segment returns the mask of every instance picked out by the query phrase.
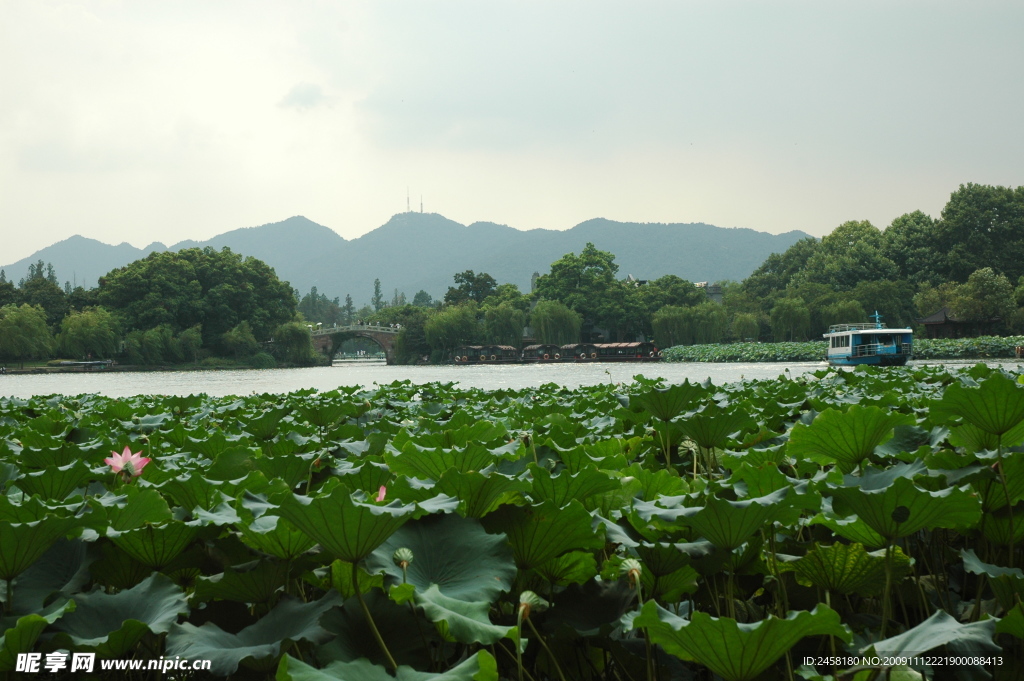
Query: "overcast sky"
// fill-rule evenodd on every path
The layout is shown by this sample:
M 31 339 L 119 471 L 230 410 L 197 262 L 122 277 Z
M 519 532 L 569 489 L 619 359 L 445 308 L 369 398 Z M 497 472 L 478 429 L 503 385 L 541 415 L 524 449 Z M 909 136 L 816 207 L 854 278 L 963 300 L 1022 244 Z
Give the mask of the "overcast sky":
M 778 232 L 799 229 L 821 236 L 848 219 L 868 219 L 881 228 L 902 213 L 920 209 L 936 217 L 960 183 L 1024 185 L 1024 2 L 665 1 L 661 2 L 421 0 L 364 2 L 215 0 L 57 2 L 0 0 L 0 263 L 9 263 L 76 233 L 110 243 L 171 243 L 303 215 L 351 239 L 405 210 L 407 186 L 414 205 L 464 223 L 486 219 L 521 229 L 564 229 L 595 216 L 625 221 L 698 222 Z

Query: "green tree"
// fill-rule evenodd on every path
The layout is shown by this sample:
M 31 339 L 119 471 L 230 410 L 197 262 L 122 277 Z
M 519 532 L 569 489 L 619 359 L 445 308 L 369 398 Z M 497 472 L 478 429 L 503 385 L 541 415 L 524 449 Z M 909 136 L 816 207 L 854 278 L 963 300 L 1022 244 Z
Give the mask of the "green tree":
M 1010 187 L 967 184 L 954 191 L 942 212 L 941 218 L 934 231 L 934 247 L 942 256 L 941 273 L 945 279 L 962 283 L 975 271 L 988 267 L 1014 281 L 1024 273 L 1024 186 Z
M 197 364 L 199 357 L 199 353 L 202 347 L 202 334 L 200 324 L 183 330 L 179 335 L 179 339 L 183 358 L 191 361 Z
M 415 294 L 412 303 L 413 305 L 419 307 L 433 307 L 433 301 L 431 295 L 422 289 Z
M 231 352 L 236 359 L 242 359 L 250 357 L 258 352 L 259 348 L 259 343 L 253 334 L 250 325 L 244 320 L 223 335 L 221 345 L 230 352 Z
M 53 338 L 48 327 L 46 313 L 41 307 L 24 304 L 18 306 L 11 304 L 0 309 L 0 357 L 24 363 L 25 359 L 35 359 L 47 357 L 51 352 L 53 345 Z
M 466 304 L 449 306 L 439 311 L 426 320 L 424 330 L 427 342 L 439 358 L 447 358 L 457 346 L 474 342 L 479 336 L 479 327 L 476 317 L 476 304 L 471 302 Z
M 826 331 L 831 325 L 849 323 L 862 323 L 867 322 L 867 315 L 861 303 L 856 300 L 850 300 L 848 299 L 839 301 L 823 307 L 821 311 L 821 324 Z
M 406 297 L 404 292 L 400 292 L 397 288 L 394 291 L 393 297 L 390 303 L 392 307 L 396 307 L 403 306 L 407 304 Z
M 896 264 L 899 278 L 910 282 L 915 286 L 923 283 L 938 284 L 942 279 L 941 271 L 943 256 L 935 247 L 936 231 L 936 221 L 921 211 L 915 211 L 897 217 L 882 234 L 882 254 Z
M 797 284 L 802 281 L 825 284 L 836 291 L 851 291 L 857 284 L 864 281 L 895 280 L 899 275 L 897 265 L 884 255 L 882 233 L 868 221 L 849 221 L 839 226 L 823 239 L 819 248 L 807 261 L 805 267 L 793 277 L 792 283 Z
M 98 301 L 118 316 L 125 330 L 144 330 L 166 325 L 175 333 L 201 324 L 204 345 L 216 351 L 225 349 L 220 345 L 224 334 L 245 319 L 258 340 L 266 339 L 277 326 L 294 318 L 297 302 L 288 283 L 280 281 L 272 268 L 256 258 L 241 256 L 226 248 L 221 250 L 192 248 L 174 252 L 155 253 L 109 273 L 100 279 Z
M 810 312 L 803 300 L 799 298 L 779 298 L 771 310 L 770 321 L 771 329 L 776 341 L 802 339 L 806 338 L 810 325 Z
M 350 294 L 346 294 L 345 304 L 342 308 L 342 319 L 341 323 L 345 325 L 352 325 L 356 320 L 356 310 L 352 298 Z
M 965 283 L 956 288 L 949 305 L 953 317 L 966 322 L 985 323 L 998 319 L 1005 323 L 1009 320 L 1017 308 L 1013 286 L 1005 275 L 997 274 L 990 266 L 973 271 Z
M 12 282 L 7 280 L 4 271 L 0 268 L 0 308 L 10 304 L 14 304 L 18 302 L 18 296 L 17 289 Z
M 24 279 L 19 288 L 19 300 L 30 305 L 38 305 L 46 311 L 46 323 L 52 328 L 56 328 L 68 312 L 68 297 L 56 282 L 51 280 L 44 274 L 36 274 Z
M 485 333 L 488 342 L 513 346 L 518 348 L 522 345 L 523 330 L 525 323 L 525 315 L 523 311 L 515 307 L 510 302 L 504 302 L 495 307 L 487 308 L 485 312 Z
M 471 269 L 452 275 L 457 287 L 450 287 L 444 297 L 445 304 L 452 305 L 458 305 L 470 301 L 480 304 L 495 293 L 497 284 L 493 277 L 486 273 L 476 273 Z
M 912 297 L 908 296 L 908 291 L 914 289 L 906 282 L 882 280 L 860 282 L 851 293 L 853 298 L 858 301 L 868 316 L 877 311 L 883 317 L 882 321 L 892 328 L 910 326 L 917 317 Z
M 552 264 L 549 273 L 537 279 L 535 294 L 538 298 L 561 302 L 582 316 L 583 331 L 589 334 L 594 327 L 604 327 L 615 333 L 622 323 L 628 323 L 626 305 L 627 290 L 625 284 L 615 279 L 618 268 L 611 253 L 597 249 L 592 243 L 588 243 L 579 255 L 568 253 Z
M 530 321 L 534 336 L 542 343 L 562 345 L 580 342 L 580 333 L 583 321 L 581 315 L 560 301 L 554 300 L 539 300 L 531 312 Z
M 693 345 L 694 334 L 692 329 L 693 319 L 691 308 L 671 305 L 663 307 L 653 315 L 652 322 L 654 341 L 658 347 L 667 348 L 679 345 Z
M 318 322 L 328 326 L 343 322 L 344 314 L 338 298 L 330 299 L 325 295 L 318 292 L 317 287 L 313 286 L 308 294 L 301 299 L 298 306 L 298 310 L 306 321 L 316 323 Z
M 782 254 L 770 254 L 761 266 L 752 273 L 742 284 L 743 288 L 754 300 L 761 301 L 766 304 L 765 311 L 769 310 L 773 300 L 785 291 L 796 274 L 804 269 L 808 261 L 819 249 L 821 245 L 817 239 L 810 237 L 796 242 Z
M 312 343 L 312 338 L 308 327 L 302 322 L 293 321 L 281 325 L 275 330 L 273 338 L 273 354 L 280 360 L 286 363 L 297 366 L 311 366 L 320 362 Z
M 101 307 L 91 307 L 79 312 L 72 310 L 62 321 L 57 340 L 57 345 L 61 353 L 70 357 L 80 357 L 111 358 L 117 352 L 119 343 L 117 323 L 113 315 Z
M 381 285 L 379 278 L 374 279 L 374 293 L 371 302 L 374 311 L 378 311 L 382 309 L 386 306 L 386 302 L 383 296 Z
M 760 325 L 757 313 L 739 313 L 734 316 L 731 327 L 732 333 L 735 338 L 741 341 L 745 341 L 749 340 L 754 341 L 758 340 L 760 333 Z

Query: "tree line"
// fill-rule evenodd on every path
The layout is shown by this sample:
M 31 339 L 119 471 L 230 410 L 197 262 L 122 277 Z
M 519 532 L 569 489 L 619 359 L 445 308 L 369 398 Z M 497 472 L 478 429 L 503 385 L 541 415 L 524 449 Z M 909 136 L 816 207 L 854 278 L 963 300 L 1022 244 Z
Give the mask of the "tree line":
M 748 340 L 785 341 L 820 338 L 833 323 L 865 322 L 876 310 L 890 326 L 915 326 L 920 319 L 944 309 L 970 333 L 1024 333 L 1024 188 L 966 184 L 953 193 L 937 220 L 917 210 L 900 216 L 882 230 L 867 221 L 845 221 L 824 238 L 800 240 L 784 252 L 770 255 L 744 282 L 720 281 L 712 285 L 719 294 L 712 302 L 707 288 L 671 275 L 645 282 L 620 277 L 612 254 L 588 244 L 579 254 L 567 254 L 551 265 L 549 272 L 537 278 L 535 290 L 525 294 L 512 284 L 499 284 L 489 275 L 468 270 L 457 275 L 440 305 L 381 305 L 364 317 L 384 323 L 400 323 L 404 329 L 399 339 L 401 361 L 445 360 L 457 345 L 480 343 L 520 345 L 524 327 L 537 342 L 562 344 L 583 341 L 653 340 L 659 347 Z
M 317 363 L 308 332 L 312 324 L 345 326 L 361 321 L 399 326 L 395 357 L 401 362 L 444 361 L 462 344 L 522 345 L 525 338 L 544 343 L 652 340 L 660 347 L 745 340 L 775 341 L 817 338 L 833 323 L 864 321 L 877 310 L 891 326 L 913 325 L 916 320 L 945 308 L 950 316 L 987 333 L 1024 332 L 1024 188 L 966 184 L 953 193 L 937 220 L 919 211 L 903 214 L 882 230 L 867 221 L 844 222 L 822 239 L 802 239 L 784 252 L 770 255 L 744 282 L 721 281 L 708 288 L 669 274 L 649 282 L 621 276 L 613 254 L 590 245 L 555 261 L 527 293 L 473 269 L 454 274 L 453 284 L 439 301 L 419 290 L 410 303 L 397 288 L 389 298 L 377 278 L 368 304 L 357 308 L 351 296 L 330 298 L 315 288 L 302 297 L 260 260 L 210 248 L 157 253 L 106 274 L 95 289 L 59 285 L 53 267 L 39 260 L 16 285 L 0 270 L 0 359 L 19 360 L 48 357 L 93 358 L 121 357 L 132 364 L 199 362 L 222 356 L 257 366 Z
M 107 359 L 117 357 L 131 364 L 158 364 L 193 362 L 225 357 L 257 366 L 271 366 L 280 363 L 307 364 L 317 361 L 291 287 L 278 279 L 273 269 L 258 259 L 234 253 L 230 249 L 195 248 L 172 252 L 155 253 L 103 275 L 94 289 L 58 285 L 53 267 L 40 261 L 30 266 L 28 275 L 16 285 L 0 270 L 0 359 L 21 362 L 55 356 L 72 359 Z

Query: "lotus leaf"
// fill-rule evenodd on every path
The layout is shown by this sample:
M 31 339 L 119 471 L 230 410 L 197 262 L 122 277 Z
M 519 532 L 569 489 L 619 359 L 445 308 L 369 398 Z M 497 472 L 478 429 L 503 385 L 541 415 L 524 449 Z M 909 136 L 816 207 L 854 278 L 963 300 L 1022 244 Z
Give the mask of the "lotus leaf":
M 216 600 L 228 600 L 249 603 L 267 603 L 283 587 L 288 577 L 288 567 L 285 563 L 269 560 L 262 560 L 238 566 L 219 574 L 206 577 L 200 577 L 195 581 L 194 599 L 199 602 L 206 602 Z
M 958 417 L 986 432 L 1003 437 L 1002 446 L 1012 446 L 1019 443 L 1024 437 L 1024 387 L 1000 372 L 994 372 L 976 388 L 968 388 L 957 382 L 948 386 L 940 399 L 931 404 L 930 416 L 939 422 Z
M 662 389 L 655 388 L 651 391 L 630 396 L 628 401 L 630 406 L 636 406 L 648 412 L 655 418 L 662 421 L 669 421 L 685 412 L 690 405 L 704 396 L 707 392 L 704 387 L 696 383 L 690 384 L 687 378 L 682 384 L 675 385 Z
M 481 445 L 471 443 L 462 449 L 426 448 L 410 442 L 406 444 L 401 453 L 397 455 L 390 453 L 385 453 L 385 460 L 393 473 L 422 479 L 438 480 L 447 469 L 453 468 L 461 472 L 480 470 L 495 462 L 495 458 L 491 452 Z
M 315 540 L 305 533 L 298 530 L 288 521 L 277 516 L 265 515 L 239 525 L 240 537 L 245 544 L 259 551 L 287 561 L 292 560 L 307 551 L 314 546 Z
M 603 540 L 593 532 L 590 515 L 578 501 L 574 500 L 564 507 L 560 508 L 550 501 L 528 507 L 503 506 L 483 519 L 483 525 L 489 532 L 506 534 L 518 567 L 524 570 L 534 568 L 557 556 L 572 550 L 601 548 Z
M 366 593 L 373 589 L 384 589 L 384 574 L 376 573 L 372 574 L 363 569 L 356 569 L 356 577 L 358 584 L 353 583 L 353 573 L 352 564 L 341 560 L 334 560 L 330 566 L 330 587 L 347 599 L 356 596 L 356 585 L 361 593 Z
M 57 622 L 55 627 L 64 633 L 57 636 L 58 643 L 80 649 L 95 650 L 100 657 L 112 658 L 121 657 L 147 632 L 162 634 L 168 632 L 180 614 L 187 614 L 189 610 L 185 593 L 166 576 L 156 573 L 130 589 L 111 594 L 100 591 L 75 595 L 76 609 Z
M 79 523 L 79 519 L 54 516 L 44 516 L 36 521 L 15 523 L 0 520 L 0 579 L 7 581 L 13 579 L 24 571 L 49 549 L 56 541 L 70 533 Z
M 446 622 L 449 633 L 453 639 L 462 643 L 479 643 L 485 645 L 490 645 L 501 639 L 515 634 L 516 628 L 491 624 L 489 617 L 490 603 L 486 601 L 472 602 L 449 597 L 443 594 L 435 584 L 425 591 L 416 593 L 415 603 L 432 622 Z
M 756 423 L 750 416 L 745 405 L 735 405 L 724 409 L 713 402 L 704 407 L 698 412 L 679 421 L 678 425 L 684 434 L 706 450 L 723 448 L 732 436 L 747 431 L 756 429 Z
M 856 485 L 856 481 L 847 481 L 846 486 L 828 489 L 827 493 L 833 496 L 833 508 L 841 515 L 855 514 L 876 532 L 890 540 L 911 535 L 922 529 L 943 528 L 969 528 L 974 526 L 981 517 L 980 499 L 966 489 L 953 487 L 934 492 L 923 490 L 906 477 L 898 477 L 888 486 L 881 489 L 864 489 Z
M 715 618 L 700 611 L 692 613 L 690 620 L 685 620 L 651 601 L 644 605 L 640 616 L 633 621 L 634 628 L 644 628 L 652 641 L 680 659 L 700 662 L 727 681 L 750 681 L 773 664 L 800 640 L 808 636 L 831 635 L 848 642 L 853 638 L 850 632 L 840 621 L 839 614 L 821 603 L 811 611 L 791 612 L 784 620 L 772 616 L 753 624 L 743 624 L 729 618 Z
M 504 535 L 486 533 L 478 521 L 450 515 L 434 515 L 423 517 L 405 524 L 380 545 L 367 559 L 367 569 L 374 573 L 383 571 L 391 584 L 406 581 L 414 585 L 421 594 L 435 584 L 445 596 L 467 601 L 492 601 L 501 593 L 509 590 L 516 573 L 516 567 Z M 395 551 L 403 548 L 411 550 L 414 558 L 403 575 L 402 569 L 392 560 Z
M 44 499 L 62 501 L 66 499 L 71 493 L 94 475 L 89 466 L 83 461 L 76 461 L 64 466 L 48 466 L 42 470 L 24 474 L 17 482 L 18 487 L 30 495 L 37 495 Z
M 561 586 L 566 586 L 571 583 L 582 584 L 594 577 L 598 572 L 596 559 L 590 552 L 572 551 L 547 561 L 536 568 L 536 572 L 549 582 Z
M 941 646 L 948 646 L 954 648 L 961 646 L 974 655 L 983 654 L 983 651 L 999 651 L 1000 647 L 992 640 L 997 620 L 992 619 L 965 624 L 961 623 L 944 611 L 938 610 L 928 618 L 916 626 L 898 635 L 864 646 L 860 650 L 861 654 L 888 656 L 919 656 Z
M 30 614 L 17 618 L 13 626 L 6 629 L 0 639 L 0 672 L 11 672 L 16 670 L 17 654 L 32 651 L 38 639 L 47 626 L 54 623 L 67 613 L 74 610 L 74 602 L 68 601 L 61 608 L 56 608 L 45 614 Z
M 313 498 L 295 495 L 285 496 L 278 513 L 336 557 L 350 563 L 358 562 L 367 556 L 408 520 L 416 510 L 415 506 L 396 503 L 383 506 L 357 500 L 347 488 L 338 485 L 330 494 Z
M 212 661 L 211 672 L 224 676 L 233 674 L 244 660 L 276 660 L 290 642 L 303 640 L 320 643 L 331 637 L 317 622 L 328 609 L 340 604 L 341 600 L 337 594 L 329 593 L 318 600 L 307 604 L 288 596 L 283 597 L 274 608 L 255 623 L 244 628 L 236 634 L 227 632 L 210 622 L 198 627 L 189 623 L 173 625 L 167 637 L 166 657 L 178 656 L 194 659 L 207 659 Z
M 408 665 L 419 668 L 430 667 L 432 649 L 443 643 L 433 624 L 414 609 L 411 604 L 400 605 L 384 596 L 380 590 L 374 590 L 365 594 L 364 598 L 375 624 L 393 657 L 399 665 Z M 354 597 L 347 599 L 342 607 L 329 610 L 320 619 L 321 626 L 336 636 L 318 647 L 316 651 L 317 659 L 322 663 L 338 661 L 349 662 L 364 659 L 376 664 L 385 665 L 387 661 L 372 633 L 361 607 Z
M 788 565 L 796 574 L 798 581 L 843 594 L 856 593 L 867 596 L 873 596 L 881 593 L 885 578 L 885 549 L 868 553 L 860 543 L 846 544 L 837 543 L 832 545 L 816 545 L 798 560 Z M 893 580 L 901 580 L 910 570 L 910 561 L 898 546 L 893 548 Z
M 845 473 L 851 472 L 878 447 L 893 437 L 893 430 L 897 425 L 914 425 L 914 418 L 907 414 L 885 410 L 878 407 L 853 405 L 845 412 L 832 409 L 824 410 L 808 427 L 798 423 L 791 432 L 787 453 L 796 458 L 807 458 L 822 464 L 836 463 Z
M 1024 571 L 1018 568 L 1005 568 L 986 563 L 980 560 L 972 549 L 962 549 L 961 553 L 964 563 L 964 569 L 968 572 L 987 576 L 989 585 L 995 595 L 997 600 L 1003 608 L 1010 609 L 1017 603 L 1024 601 Z
M 761 497 L 732 501 L 714 496 L 707 497 L 705 506 L 680 508 L 680 518 L 716 547 L 728 550 L 736 549 L 769 522 L 779 515 L 781 511 L 780 505 L 790 492 L 790 488 L 785 488 Z
M 14 580 L 13 598 L 10 608 L 15 613 L 43 613 L 51 603 L 61 599 L 65 601 L 89 581 L 89 566 L 92 561 L 87 554 L 85 542 L 78 539 L 60 539 Z
M 494 472 L 487 475 L 477 471 L 461 472 L 450 468 L 437 480 L 436 489 L 452 497 L 460 500 L 459 512 L 468 517 L 477 518 L 483 517 L 503 504 L 510 504 L 521 498 L 521 493 L 530 489 L 530 483 L 524 480 L 513 478 Z
M 399 666 L 393 677 L 384 667 L 375 665 L 366 660 L 358 660 L 351 662 L 333 662 L 322 670 L 316 669 L 288 655 L 282 658 L 276 676 L 277 681 L 498 681 L 497 665 L 493 657 L 486 651 L 478 651 L 475 655 L 449 670 L 439 673 L 420 672 L 406 666 Z
M 620 489 L 621 483 L 606 473 L 591 468 L 581 470 L 573 475 L 565 471 L 553 477 L 549 471 L 531 463 L 529 469 L 533 479 L 532 497 L 535 502 L 550 500 L 558 506 L 564 506 L 574 499 L 582 501 L 596 495 Z

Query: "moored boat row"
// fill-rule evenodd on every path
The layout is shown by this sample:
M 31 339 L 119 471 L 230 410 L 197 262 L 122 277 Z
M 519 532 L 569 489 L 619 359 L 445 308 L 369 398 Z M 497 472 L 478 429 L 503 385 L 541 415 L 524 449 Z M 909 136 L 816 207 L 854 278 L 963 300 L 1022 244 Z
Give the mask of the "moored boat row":
M 470 345 L 457 347 L 452 357 L 453 363 L 460 364 L 544 363 L 551 362 L 640 362 L 661 361 L 662 354 L 652 342 L 623 342 L 621 343 L 582 343 L 562 345 L 548 344 L 540 344 L 525 346 L 521 351 L 511 346 L 503 345 Z

